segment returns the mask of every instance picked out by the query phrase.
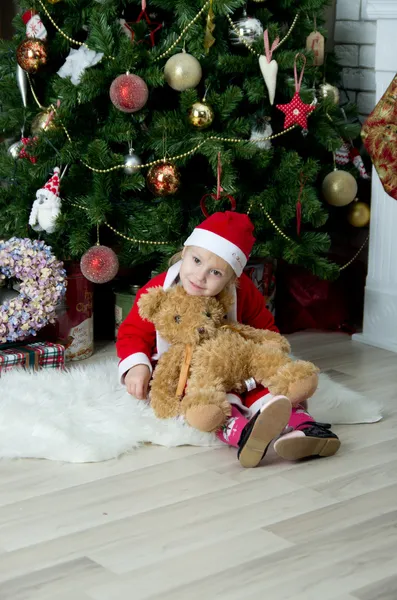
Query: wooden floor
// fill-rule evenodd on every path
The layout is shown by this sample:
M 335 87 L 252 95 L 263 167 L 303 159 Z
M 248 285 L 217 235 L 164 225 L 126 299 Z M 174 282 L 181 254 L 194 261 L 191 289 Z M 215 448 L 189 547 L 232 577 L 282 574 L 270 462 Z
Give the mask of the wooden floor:
M 101 464 L 73 465 L 30 460 L 0 462 L 0 600 L 215 600 L 397 600 L 397 355 L 351 342 L 346 335 L 306 333 L 291 336 L 294 353 L 310 359 L 344 383 L 382 398 L 388 416 L 380 424 L 346 426 L 335 429 L 342 439 L 341 452 L 334 457 L 296 464 L 285 463 L 270 456 L 261 468 L 246 470 L 240 468 L 233 449 L 175 448 L 146 447 L 116 460 Z

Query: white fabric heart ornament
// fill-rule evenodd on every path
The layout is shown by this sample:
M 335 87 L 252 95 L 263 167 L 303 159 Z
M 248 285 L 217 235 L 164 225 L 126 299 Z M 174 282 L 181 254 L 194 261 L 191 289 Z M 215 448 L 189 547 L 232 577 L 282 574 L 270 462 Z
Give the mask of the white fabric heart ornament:
M 278 64 L 276 60 L 272 58 L 273 51 L 276 49 L 279 43 L 279 37 L 276 38 L 270 49 L 269 45 L 268 30 L 266 29 L 264 33 L 264 37 L 265 55 L 261 55 L 259 58 L 259 66 L 267 88 L 270 104 L 273 105 L 274 101 L 276 88 L 278 69 Z

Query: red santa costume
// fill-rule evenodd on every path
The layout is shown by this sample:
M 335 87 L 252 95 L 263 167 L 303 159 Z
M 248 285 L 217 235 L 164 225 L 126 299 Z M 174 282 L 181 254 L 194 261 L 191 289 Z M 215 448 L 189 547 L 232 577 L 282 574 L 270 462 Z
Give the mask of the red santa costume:
M 195 229 L 184 245 L 202 247 L 216 254 L 230 264 L 239 278 L 237 286 L 233 286 L 232 290 L 235 300 L 228 315 L 230 321 L 239 322 L 257 328 L 278 332 L 272 315 L 265 305 L 264 298 L 243 270 L 246 264 L 254 242 L 253 226 L 247 215 L 231 212 L 214 214 Z M 138 309 L 139 298 L 151 288 L 161 286 L 166 290 L 178 283 L 181 260 L 162 273 L 151 280 L 138 292 L 133 308 L 119 329 L 116 347 L 119 360 L 119 375 L 122 383 L 129 369 L 137 365 L 144 364 L 152 371 L 156 361 L 170 346 L 155 329 L 154 325 L 140 317 Z M 235 394 L 229 394 L 228 398 L 231 404 L 235 404 L 250 414 L 254 414 L 259 408 L 258 404 L 272 397 L 264 388 L 258 387 L 250 380 L 247 384 L 248 392 L 241 398 Z

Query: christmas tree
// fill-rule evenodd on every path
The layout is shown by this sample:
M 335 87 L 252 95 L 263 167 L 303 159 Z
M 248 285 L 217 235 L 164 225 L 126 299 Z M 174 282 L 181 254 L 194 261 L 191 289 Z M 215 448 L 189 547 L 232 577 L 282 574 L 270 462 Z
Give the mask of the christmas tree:
M 21 11 L 14 20 L 14 39 L 0 42 L 0 129 L 6 139 L 0 153 L 0 237 L 42 237 L 61 259 L 78 259 L 100 238 L 100 242 L 114 248 L 122 264 L 163 267 L 167 258 L 178 249 L 193 227 L 204 217 L 202 211 L 225 210 L 236 204 L 237 211 L 249 213 L 256 227 L 257 256 L 279 258 L 308 268 L 321 277 L 333 277 L 339 268 L 326 258 L 330 243 L 326 225 L 329 207 L 320 190 L 324 179 L 333 169 L 334 152 L 359 134 L 354 107 L 346 104 L 341 111 L 338 101 L 339 68 L 331 52 L 323 56 L 323 12 L 326 0 L 196 0 L 36 0 L 34 13 L 29 0 L 20 0 Z M 346 181 L 337 177 L 330 189 L 353 200 L 356 172 L 352 165 L 345 166 Z M 51 199 L 50 213 L 41 214 L 44 207 L 35 202 L 38 189 L 40 202 Z

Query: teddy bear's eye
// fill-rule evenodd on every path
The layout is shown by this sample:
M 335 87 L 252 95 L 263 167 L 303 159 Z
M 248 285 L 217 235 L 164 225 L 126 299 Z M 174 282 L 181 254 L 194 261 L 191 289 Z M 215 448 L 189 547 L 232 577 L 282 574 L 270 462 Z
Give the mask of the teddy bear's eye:
M 206 317 L 211 318 L 212 315 L 211 314 L 209 311 L 206 311 L 205 314 Z
M 179 324 L 181 321 L 181 317 L 178 315 L 177 314 L 174 318 L 175 322 Z

